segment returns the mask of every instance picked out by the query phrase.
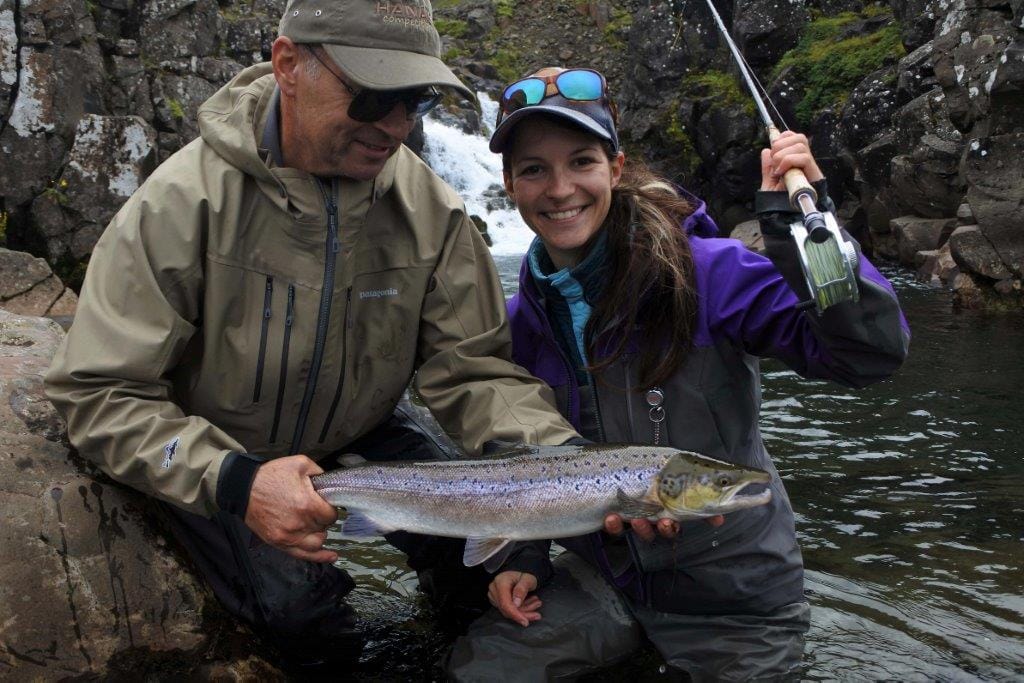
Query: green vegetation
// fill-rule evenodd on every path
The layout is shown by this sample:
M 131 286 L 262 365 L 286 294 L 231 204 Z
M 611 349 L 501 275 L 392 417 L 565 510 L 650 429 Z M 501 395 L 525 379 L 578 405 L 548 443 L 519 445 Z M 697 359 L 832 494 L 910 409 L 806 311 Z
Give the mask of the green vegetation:
M 712 108 L 739 107 L 751 115 L 755 114 L 755 106 L 751 97 L 741 84 L 738 77 L 722 71 L 709 71 L 688 76 L 683 80 L 682 89 L 684 94 L 713 98 Z
M 842 107 L 851 92 L 866 76 L 882 67 L 886 60 L 901 57 L 906 54 L 900 38 L 900 27 L 895 21 L 873 33 L 840 39 L 843 29 L 865 16 L 878 16 L 886 12 L 872 4 L 863 15 L 845 12 L 833 17 L 820 17 L 813 20 L 805 29 L 797 46 L 785 54 L 776 66 L 773 77 L 778 76 L 784 69 L 792 68 L 792 76 L 806 91 L 805 97 L 797 106 L 797 115 L 801 124 L 808 125 L 815 114 L 828 107 Z
M 442 60 L 446 62 L 450 62 L 460 57 L 464 57 L 470 54 L 468 50 L 464 48 L 453 46 L 445 51 L 442 56 Z
M 512 18 L 514 9 L 514 0 L 495 0 L 495 13 L 499 20 L 503 18 L 508 19 Z
M 527 68 L 526 62 L 521 54 L 517 51 L 507 47 L 503 47 L 498 49 L 490 60 L 490 62 L 496 69 L 501 80 L 505 82 L 509 82 L 518 78 L 524 74 Z
M 64 191 L 68 187 L 68 183 L 66 179 L 62 179 L 58 181 L 51 181 L 50 186 L 43 190 L 41 195 L 62 206 L 66 206 L 68 202 L 68 198 Z
M 467 24 L 464 20 L 455 19 L 435 18 L 434 23 L 435 27 L 440 34 L 449 36 L 456 39 L 461 38 L 465 35 L 467 28 Z
M 435 0 L 432 3 L 432 7 L 434 10 L 445 9 L 456 7 L 460 5 L 463 0 Z
M 862 15 L 867 18 L 878 16 L 891 14 L 893 9 L 886 3 L 878 2 L 866 6 L 862 11 Z
M 626 46 L 624 42 L 620 37 L 620 33 L 624 33 L 632 25 L 632 15 L 626 10 L 619 8 L 615 8 L 612 13 L 612 17 L 603 30 L 603 34 L 606 44 L 610 47 L 617 50 L 624 50 Z
M 9 214 L 5 211 L 0 211 L 0 246 L 6 245 L 6 234 L 8 223 L 9 218 Z
M 185 112 L 183 106 L 178 100 L 171 98 L 166 98 L 167 105 L 173 117 L 182 121 L 185 117 Z
M 701 160 L 695 149 L 692 139 L 686 131 L 678 116 L 679 102 L 675 101 L 671 105 L 663 122 L 662 135 L 666 143 L 676 155 L 676 160 L 687 176 L 693 176 Z

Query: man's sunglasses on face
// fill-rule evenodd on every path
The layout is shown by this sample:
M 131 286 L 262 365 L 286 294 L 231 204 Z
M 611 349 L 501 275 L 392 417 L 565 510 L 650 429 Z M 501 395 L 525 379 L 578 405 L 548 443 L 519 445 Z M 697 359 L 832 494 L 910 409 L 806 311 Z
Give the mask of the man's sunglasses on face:
M 340 82 L 352 98 L 349 104 L 347 114 L 351 119 L 364 123 L 372 123 L 385 118 L 399 102 L 404 105 L 407 116 L 410 120 L 423 115 L 438 105 L 443 95 L 432 86 L 393 90 L 374 90 L 366 88 L 357 89 L 332 70 L 319 55 L 315 47 L 305 46 L 317 61 Z

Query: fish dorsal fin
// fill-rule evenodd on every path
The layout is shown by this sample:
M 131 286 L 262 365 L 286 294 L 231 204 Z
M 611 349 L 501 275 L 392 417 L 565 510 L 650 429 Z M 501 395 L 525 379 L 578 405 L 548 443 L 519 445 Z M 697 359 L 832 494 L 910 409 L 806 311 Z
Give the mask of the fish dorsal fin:
M 498 538 L 467 538 L 464 553 L 464 566 L 475 566 L 485 562 L 485 568 L 492 572 L 491 567 L 498 568 L 506 559 L 512 548 L 510 539 Z
M 630 496 L 619 487 L 616 495 L 618 503 L 618 508 L 617 512 L 623 517 L 629 519 L 654 517 L 663 511 L 663 506 L 659 503 L 654 503 L 644 499 Z
M 359 538 L 365 538 L 381 536 L 394 530 L 378 523 L 372 520 L 363 513 L 358 511 L 349 510 L 347 518 L 343 522 L 341 531 L 344 535 Z

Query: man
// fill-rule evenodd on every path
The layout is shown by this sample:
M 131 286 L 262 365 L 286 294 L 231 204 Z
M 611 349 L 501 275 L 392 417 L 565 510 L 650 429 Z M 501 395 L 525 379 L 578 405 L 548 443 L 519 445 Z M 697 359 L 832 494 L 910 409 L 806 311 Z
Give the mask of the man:
M 313 491 L 310 480 L 327 456 L 347 447 L 389 417 L 415 371 L 417 390 L 444 427 L 472 455 L 492 441 L 562 444 L 577 435 L 552 407 L 550 389 L 508 361 L 510 343 L 502 293 L 485 245 L 458 197 L 402 144 L 420 115 L 438 102 L 440 88 L 471 94 L 438 58 L 440 45 L 427 2 L 380 3 L 373 0 L 293 0 L 286 9 L 269 63 L 247 68 L 203 105 L 199 113 L 201 136 L 162 164 L 116 215 L 94 250 L 74 323 L 46 378 L 48 396 L 67 418 L 70 441 L 113 478 L 169 504 L 171 525 L 228 609 L 272 637 L 292 662 L 312 662 L 330 653 L 358 651 L 353 612 L 342 599 L 354 584 L 331 564 L 338 556 L 322 545 L 337 512 Z

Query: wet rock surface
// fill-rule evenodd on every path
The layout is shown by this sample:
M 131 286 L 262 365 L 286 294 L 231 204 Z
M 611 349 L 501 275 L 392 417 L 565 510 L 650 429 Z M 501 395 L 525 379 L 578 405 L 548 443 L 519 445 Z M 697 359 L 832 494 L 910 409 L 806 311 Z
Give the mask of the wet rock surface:
M 270 679 L 281 674 L 257 654 L 253 638 L 221 616 L 215 600 L 153 526 L 150 510 L 142 497 L 100 476 L 68 448 L 63 421 L 42 393 L 42 376 L 64 333 L 56 323 L 42 318 L 19 316 L 0 309 L 0 482 L 0 505 L 6 519 L 0 531 L 0 615 L 0 677 L 9 680 L 53 680 L 84 676 L 91 677 L 188 676 L 214 670 L 233 680 L 252 675 Z

